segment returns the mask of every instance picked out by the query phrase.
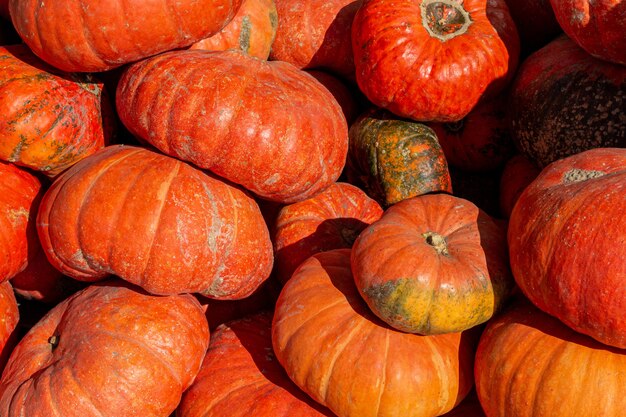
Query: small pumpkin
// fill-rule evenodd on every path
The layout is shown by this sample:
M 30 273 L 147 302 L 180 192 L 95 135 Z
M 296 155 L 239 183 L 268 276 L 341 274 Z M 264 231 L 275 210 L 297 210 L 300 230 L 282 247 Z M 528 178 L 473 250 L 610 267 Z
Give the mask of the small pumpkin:
M 500 212 L 504 217 L 508 219 L 518 198 L 523 191 L 539 174 L 541 170 L 527 158 L 523 155 L 517 154 L 507 161 L 500 177 L 499 190 L 499 198 Z
M 411 197 L 437 191 L 452 192 L 451 180 L 446 159 L 435 132 L 424 124 L 402 119 L 383 109 L 371 108 L 360 116 L 349 129 L 349 147 L 346 165 L 346 176 L 349 182 L 363 189 L 371 197 L 385 207 Z
M 273 354 L 271 335 L 272 313 L 265 311 L 221 325 L 212 334 L 211 341 L 200 371 L 191 387 L 186 391 L 177 410 L 177 417 L 292 417 L 318 417 L 334 415 L 319 405 L 293 384 Z
M 0 372 L 1 374 L 10 355 L 14 347 L 18 340 L 16 330 L 20 316 L 16 299 L 11 284 L 6 281 L 0 282 Z
M 381 218 L 361 232 L 353 247 L 351 263 L 355 282 L 359 292 L 372 311 L 385 322 L 398 330 L 426 335 L 460 332 L 486 322 L 498 311 L 508 297 L 514 285 L 509 266 L 506 241 L 506 224 L 491 217 L 467 200 L 444 194 L 435 194 L 416 197 L 402 201 L 387 209 Z
M 235 299 L 248 296 L 268 277 L 272 267 L 272 248 L 268 230 L 256 202 L 244 191 L 183 162 L 140 147 L 112 145 L 79 162 L 55 181 L 43 197 L 37 219 L 37 227 L 43 248 L 52 264 L 67 275 L 83 281 L 93 282 L 114 274 L 155 294 L 170 294 L 197 292 L 212 298 Z
M 209 329 L 202 310 L 196 299 L 191 295 L 153 296 L 115 281 L 100 285 L 93 285 L 58 304 L 35 325 L 14 348 L 0 381 L 0 416 L 28 415 L 33 416 L 96 417 L 101 415 L 167 417 L 179 404 L 183 391 L 190 386 L 198 372 L 209 342 Z

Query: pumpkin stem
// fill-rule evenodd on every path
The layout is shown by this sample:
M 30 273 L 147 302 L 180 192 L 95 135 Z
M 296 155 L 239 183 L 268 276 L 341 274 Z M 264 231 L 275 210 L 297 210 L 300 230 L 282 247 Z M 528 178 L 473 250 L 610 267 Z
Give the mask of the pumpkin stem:
M 422 24 L 431 36 L 444 42 L 457 36 L 464 34 L 472 23 L 469 13 L 464 9 L 461 1 L 455 0 L 424 0 L 420 5 L 422 20 Z
M 447 244 L 445 238 L 441 235 L 435 232 L 427 232 L 422 234 L 428 244 L 432 246 L 439 254 L 447 256 L 449 254 L 447 248 Z
M 605 175 L 605 173 L 601 171 L 576 169 L 571 169 L 565 173 L 563 178 L 564 182 L 568 183 L 584 181 L 591 179 L 600 177 Z
M 48 342 L 51 346 L 53 351 L 58 345 L 59 343 L 59 336 L 55 335 L 53 335 L 48 340 Z

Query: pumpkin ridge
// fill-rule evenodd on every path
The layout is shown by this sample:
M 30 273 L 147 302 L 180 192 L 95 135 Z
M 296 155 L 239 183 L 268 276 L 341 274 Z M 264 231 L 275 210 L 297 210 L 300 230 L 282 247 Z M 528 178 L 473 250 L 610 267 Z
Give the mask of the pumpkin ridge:
M 381 357 L 382 362 L 383 366 L 381 373 L 382 377 L 380 383 L 379 394 L 376 403 L 376 407 L 374 408 L 376 411 L 375 415 L 380 415 L 380 411 L 382 404 L 382 400 L 385 393 L 386 383 L 388 377 L 387 374 L 387 363 L 389 359 L 389 345 L 390 347 L 389 339 L 391 333 L 388 331 L 384 332 L 385 336 L 385 348 L 384 353 Z M 375 326 L 369 334 L 376 332 Z
M 447 390 L 440 388 L 451 385 L 448 378 L 447 365 L 443 359 L 441 351 L 436 347 L 435 342 L 431 337 L 426 336 L 422 338 L 426 341 L 426 343 L 430 348 L 431 353 L 430 357 L 433 368 L 437 374 L 437 381 L 440 387 L 438 391 L 444 395 L 439 397 L 438 407 L 440 411 L 436 414 L 441 414 L 449 400 L 449 393 Z
M 543 363 L 543 368 L 539 372 L 535 373 L 536 377 L 542 382 L 538 384 L 531 384 L 535 386 L 535 391 L 532 396 L 533 400 L 529 410 L 532 410 L 532 414 L 541 415 L 538 412 L 538 407 L 541 405 L 538 401 L 539 397 L 538 393 L 542 391 L 542 384 L 546 384 L 546 380 L 543 377 L 548 371 L 552 365 L 555 358 L 565 350 L 568 348 L 567 344 L 562 341 L 558 344 L 554 348 L 548 357 L 550 358 Z M 538 342 L 541 342 L 541 339 L 546 339 L 547 337 L 545 334 L 544 337 L 540 338 Z
M 83 34 L 84 44 L 87 45 L 91 53 L 91 58 L 96 58 L 100 64 L 108 65 L 102 58 L 100 53 L 96 50 L 93 37 L 91 32 L 86 24 L 85 13 L 85 8 L 81 6 L 78 15 L 80 19 L 79 25 L 82 29 L 81 33 Z M 77 60 L 69 54 L 66 54 L 65 58 L 72 63 L 77 63 Z M 36 20 L 37 18 L 37 12 L 44 7 L 43 2 L 36 10 Z M 39 25 L 37 25 L 38 32 L 41 33 L 39 30 Z M 78 60 L 79 65 L 81 60 Z
M 76 386 L 80 388 L 84 398 L 87 398 L 93 410 L 98 413 L 98 417 L 107 417 L 105 413 L 104 413 L 95 405 L 90 391 L 83 389 L 82 385 L 77 383 Z M 76 375 L 74 367 L 70 365 L 69 369 L 72 379 L 76 382 L 80 381 L 79 380 Z M 54 378 L 48 378 L 51 385 Z M 57 417 L 65 417 L 57 412 Z M 51 401 L 53 396 L 50 394 Z M 55 400 L 55 408 L 57 404 Z

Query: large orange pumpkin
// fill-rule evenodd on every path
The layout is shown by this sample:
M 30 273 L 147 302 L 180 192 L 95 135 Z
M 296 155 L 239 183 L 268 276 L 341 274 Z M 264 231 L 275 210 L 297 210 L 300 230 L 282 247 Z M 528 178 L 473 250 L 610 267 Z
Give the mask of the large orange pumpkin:
M 17 301 L 14 294 L 13 289 L 9 282 L 5 281 L 0 284 L 0 375 L 17 341 L 17 334 L 15 331 L 20 317 L 18 307 Z
M 68 275 L 84 281 L 95 281 L 114 274 L 155 294 L 198 292 L 213 298 L 242 298 L 252 293 L 269 275 L 273 263 L 271 243 L 268 230 L 256 202 L 245 192 L 180 161 L 143 148 L 115 145 L 104 149 L 78 163 L 60 177 L 44 195 L 37 219 L 37 226 L 42 245 L 53 265 Z

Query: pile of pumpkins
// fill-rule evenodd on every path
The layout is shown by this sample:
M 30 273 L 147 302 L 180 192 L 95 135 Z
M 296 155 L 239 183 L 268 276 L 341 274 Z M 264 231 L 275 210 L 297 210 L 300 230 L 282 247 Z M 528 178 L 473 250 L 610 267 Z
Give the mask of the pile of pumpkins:
M 131 0 L 0 0 L 0 417 L 237 417 L 242 416 L 435 417 L 622 417 L 626 410 L 626 1 L 556 0 Z

